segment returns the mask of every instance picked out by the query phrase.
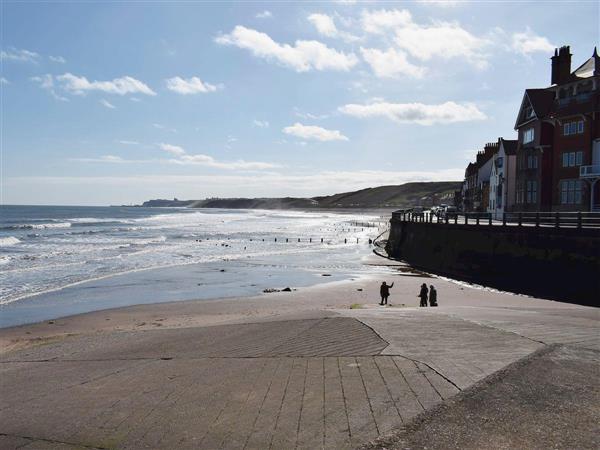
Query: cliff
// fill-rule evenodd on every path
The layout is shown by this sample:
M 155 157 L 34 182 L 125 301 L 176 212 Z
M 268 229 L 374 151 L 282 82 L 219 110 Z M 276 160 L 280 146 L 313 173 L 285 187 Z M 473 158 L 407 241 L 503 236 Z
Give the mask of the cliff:
M 399 185 L 382 186 L 326 196 L 321 196 L 310 198 L 296 198 L 292 197 L 278 198 L 216 198 L 201 200 L 152 200 L 145 202 L 140 206 L 149 207 L 172 207 L 186 206 L 198 208 L 265 209 L 356 208 L 403 208 L 418 205 L 429 206 L 442 203 L 452 204 L 454 192 L 460 188 L 462 182 L 416 182 Z

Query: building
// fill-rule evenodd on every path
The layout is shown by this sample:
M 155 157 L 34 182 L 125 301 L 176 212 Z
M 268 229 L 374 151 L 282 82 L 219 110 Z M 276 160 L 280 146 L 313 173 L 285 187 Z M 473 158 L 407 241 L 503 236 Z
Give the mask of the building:
M 515 198 L 516 157 L 517 140 L 506 140 L 500 137 L 498 140 L 498 150 L 493 156 L 491 162 L 491 172 L 489 186 L 489 198 L 487 211 L 494 219 L 501 220 L 503 216 L 504 212 L 510 211 L 514 204 Z
M 551 86 L 541 89 L 527 89 L 524 94 L 515 125 L 518 135 L 518 143 L 516 151 L 515 211 L 587 211 L 600 209 L 600 146 L 600 58 L 595 48 L 592 56 L 576 69 L 571 71 L 571 54 L 568 45 L 556 50 L 551 60 Z
M 492 158 L 498 149 L 498 143 L 487 143 L 483 151 L 478 151 L 475 163 L 469 163 L 465 171 L 465 179 L 463 183 L 462 197 L 463 212 L 485 212 L 488 206 L 489 192 L 489 184 L 491 172 Z

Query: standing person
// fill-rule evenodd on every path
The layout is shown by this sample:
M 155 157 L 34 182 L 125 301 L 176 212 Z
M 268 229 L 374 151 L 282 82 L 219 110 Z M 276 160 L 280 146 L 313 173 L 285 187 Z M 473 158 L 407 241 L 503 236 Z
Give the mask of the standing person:
M 390 294 L 389 289 L 393 287 L 394 283 L 390 284 L 392 285 L 387 285 L 385 281 L 381 285 L 380 289 L 381 301 L 380 305 L 387 305 L 388 301 L 388 298 Z
M 420 307 L 427 307 L 428 295 L 428 290 L 427 286 L 424 282 L 421 286 L 420 291 L 418 297 L 420 297 Z
M 437 291 L 433 285 L 430 285 L 429 294 L 429 306 L 433 307 L 437 307 L 438 306 L 437 301 Z

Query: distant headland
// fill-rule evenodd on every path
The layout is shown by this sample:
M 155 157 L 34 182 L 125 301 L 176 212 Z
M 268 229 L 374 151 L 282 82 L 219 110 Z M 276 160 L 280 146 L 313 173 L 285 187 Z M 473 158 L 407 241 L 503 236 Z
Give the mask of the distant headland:
M 285 197 L 281 198 L 209 198 L 202 200 L 157 199 L 149 200 L 140 205 L 134 205 L 141 207 L 180 207 L 203 208 L 252 209 L 313 209 L 358 208 L 399 208 L 418 205 L 427 207 L 443 203 L 453 204 L 456 191 L 461 189 L 461 181 L 444 181 L 442 182 L 414 182 L 397 185 L 382 186 L 326 196 L 320 196 L 308 198 Z

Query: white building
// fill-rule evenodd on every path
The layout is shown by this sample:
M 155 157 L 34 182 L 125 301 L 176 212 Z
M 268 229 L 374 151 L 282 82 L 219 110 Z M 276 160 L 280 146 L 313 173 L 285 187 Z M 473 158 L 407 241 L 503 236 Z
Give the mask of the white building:
M 515 200 L 516 155 L 517 140 L 505 140 L 499 137 L 498 144 L 498 150 L 494 155 L 491 161 L 491 169 L 489 185 L 489 198 L 487 212 L 491 214 L 494 219 L 501 220 L 505 211 L 509 211 L 514 204 Z

